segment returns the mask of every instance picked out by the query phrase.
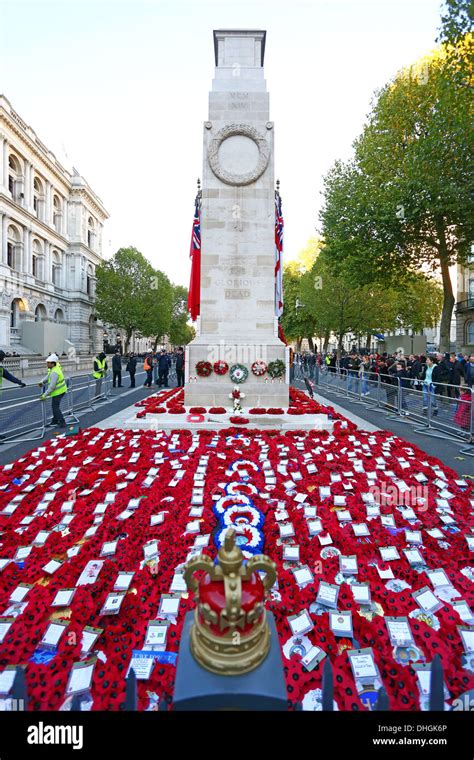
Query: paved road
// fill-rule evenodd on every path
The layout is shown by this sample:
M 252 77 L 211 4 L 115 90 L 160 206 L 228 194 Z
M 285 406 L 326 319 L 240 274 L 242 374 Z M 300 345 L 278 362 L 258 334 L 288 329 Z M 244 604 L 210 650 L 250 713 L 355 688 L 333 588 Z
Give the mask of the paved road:
M 110 402 L 103 403 L 96 408 L 94 413 L 87 409 L 77 414 L 81 428 L 92 427 L 102 420 L 143 399 L 159 390 L 155 384 L 150 388 L 143 386 L 146 373 L 142 370 L 136 372 L 136 389 L 130 389 L 129 376 L 122 373 L 122 381 L 124 385 L 120 388 L 112 388 Z M 41 445 L 56 434 L 55 429 L 47 429 L 44 438 L 33 441 L 26 441 L 12 444 L 6 443 L 0 445 L 0 466 L 14 461 L 32 449 Z M 29 393 L 31 397 L 38 397 L 39 390 L 36 386 L 23 389 L 19 388 L 14 392 L 20 394 L 20 398 L 25 400 L 25 393 Z M 175 383 L 170 381 L 170 387 L 174 387 Z
M 463 476 L 474 476 L 474 456 L 469 457 L 460 453 L 461 449 L 470 448 L 462 441 L 448 438 L 446 434 L 438 431 L 434 436 L 416 432 L 414 424 L 407 422 L 400 418 L 390 419 L 383 410 L 369 409 L 342 396 L 334 393 L 327 393 L 323 387 L 315 386 L 315 392 L 327 401 L 329 405 L 338 404 L 341 408 L 341 413 L 347 410 L 382 429 L 388 430 L 418 446 L 428 454 L 437 458 Z M 306 391 L 304 380 L 295 380 L 293 386 Z M 474 455 L 474 445 L 471 451 Z
M 326 399 L 329 404 L 339 404 L 341 411 L 346 410 L 382 429 L 388 430 L 417 445 L 428 454 L 436 457 L 452 468 L 462 476 L 474 476 L 474 457 L 464 456 L 459 451 L 467 446 L 460 441 L 451 440 L 441 433 L 436 438 L 415 431 L 413 425 L 398 419 L 387 419 L 385 412 L 370 409 L 340 396 L 329 394 L 319 385 L 316 390 L 320 396 Z M 83 428 L 91 426 L 155 392 L 158 388 L 154 385 L 149 389 L 143 387 L 145 372 L 139 371 L 136 376 L 137 388 L 130 390 L 128 374 L 122 374 L 124 384 L 122 388 L 112 389 L 111 402 L 100 405 L 94 412 L 86 411 L 79 413 L 80 424 Z M 46 440 L 54 436 L 54 432 L 48 430 L 43 439 L 16 444 L 0 444 L 0 465 L 11 462 L 22 456 L 28 451 L 39 446 Z M 24 400 L 27 393 L 34 397 L 38 397 L 38 387 L 34 386 L 23 389 L 19 388 L 13 392 Z M 305 390 L 304 382 L 297 380 L 293 383 L 296 387 Z

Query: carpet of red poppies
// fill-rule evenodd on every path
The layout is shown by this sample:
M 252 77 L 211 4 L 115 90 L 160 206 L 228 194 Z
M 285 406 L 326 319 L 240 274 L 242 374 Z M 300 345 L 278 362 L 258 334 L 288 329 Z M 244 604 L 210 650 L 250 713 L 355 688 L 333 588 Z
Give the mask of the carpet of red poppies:
M 202 414 L 209 413 L 213 415 L 225 414 L 227 410 L 223 407 L 191 407 L 187 409 L 184 406 L 184 390 L 175 388 L 143 399 L 135 405 L 141 409 L 136 416 L 142 418 L 149 414 L 171 413 L 178 415 L 189 413 L 194 414 Z M 331 408 L 323 405 L 310 398 L 303 392 L 290 386 L 290 403 L 287 409 L 258 407 L 244 409 L 244 414 L 259 415 L 267 414 L 274 415 L 281 415 L 285 413 L 295 416 L 314 414 L 330 414 L 332 419 L 345 419 Z M 248 420 L 244 422 L 240 420 L 240 424 L 247 424 Z
M 336 701 L 340 710 L 366 710 L 357 693 L 346 650 L 351 643 L 334 637 L 327 612 L 312 608 L 321 580 L 340 585 L 338 609 L 353 611 L 354 636 L 361 648 L 371 647 L 393 709 L 420 710 L 417 680 L 410 663 L 397 662 L 383 617 L 408 615 L 416 646 L 427 663 L 440 653 L 450 701 L 474 685 L 474 675 L 462 666 L 463 645 L 457 628 L 464 623 L 448 601 L 433 615 L 422 615 L 411 592 L 431 584 L 425 572 L 410 565 L 402 551 L 408 547 L 405 529 L 422 531 L 422 544 L 418 547 L 428 568 L 444 569 L 461 598 L 474 608 L 472 558 L 464 535 L 472 533 L 472 485 L 455 483 L 460 477 L 441 463 L 388 432 L 365 434 L 335 414 L 335 433 L 262 431 L 231 428 L 219 432 L 86 430 L 74 437 L 58 437 L 0 470 L 0 560 L 12 560 L 0 565 L 0 618 L 10 617 L 10 625 L 0 645 L 0 674 L 6 665 L 25 664 L 31 709 L 56 710 L 61 707 L 71 666 L 92 654 L 97 657 L 91 687 L 94 710 L 117 710 L 124 706 L 125 679 L 132 651 L 143 648 L 147 622 L 157 616 L 161 595 L 169 593 L 175 572 L 185 561 L 197 535 L 187 532 L 196 470 L 202 457 L 209 457 L 204 482 L 204 509 L 199 522 L 199 535 L 211 534 L 206 553 L 216 556 L 213 534 L 217 521 L 211 506 L 230 483 L 245 480 L 257 488 L 252 504 L 264 514 L 264 551 L 277 562 L 280 582 L 266 605 L 275 617 L 283 650 L 292 636 L 287 617 L 307 608 L 315 627 L 305 636 L 329 656 L 333 665 Z M 305 509 L 314 505 L 323 526 L 323 533 L 342 554 L 358 557 L 358 580 L 370 583 L 373 609 L 362 614 L 347 583 L 339 574 L 339 556 L 327 556 L 317 536 L 310 537 Z M 390 499 L 381 500 L 380 513 L 395 515 L 395 529 L 384 526 L 379 516 L 369 517 L 363 495 L 376 486 L 386 490 L 402 482 L 416 494 L 416 523 L 408 522 Z M 321 684 L 321 666 L 308 673 L 296 652 L 289 658 L 283 657 L 290 709 Z M 149 709 L 155 695 L 172 705 L 175 664 L 156 661 L 149 681 L 139 681 L 139 709 Z M 68 622 L 53 658 L 48 663 L 32 662 L 48 623 L 56 618 Z M 50 606 L 58 590 L 74 588 L 88 560 L 105 559 L 94 584 L 77 586 L 69 607 Z M 135 573 L 118 615 L 105 615 L 100 612 L 120 570 Z M 291 564 L 281 560 L 285 543 L 300 546 L 300 564 L 309 567 L 314 579 L 301 589 L 296 583 Z M 193 607 L 193 599 L 183 592 L 176 624 L 169 628 L 166 652 L 177 653 L 185 612 Z M 350 523 L 340 523 L 335 497 L 343 496 L 353 524 L 367 523 L 371 535 L 357 539 Z M 90 654 L 81 656 L 82 631 L 86 625 L 102 630 Z M 281 539 L 278 514 L 284 507 L 296 536 L 288 541 Z M 446 526 L 436 498 L 447 489 L 453 524 Z M 32 584 L 24 600 L 12 613 L 10 596 L 20 584 Z M 144 543 L 158 540 L 159 561 L 144 561 Z M 378 548 L 395 545 L 401 558 L 384 564 Z M 141 501 L 128 519 L 118 519 L 133 498 Z M 105 543 L 118 540 L 114 556 L 100 557 Z M 397 583 L 380 579 L 378 569 L 392 568 Z M 53 557 L 63 563 L 53 573 L 43 570 Z M 163 523 L 151 526 L 151 516 L 165 511 Z M 18 559 L 18 547 L 32 547 L 24 560 Z M 44 543 L 34 542 L 41 530 L 48 533 Z M 329 498 L 321 496 L 320 486 L 330 486 Z M 440 539 L 426 533 L 436 528 L 443 532 Z M 427 478 L 420 498 L 420 472 Z M 268 461 L 277 482 L 268 481 Z M 72 502 L 72 511 L 61 511 L 65 502 Z M 65 514 L 74 517 L 65 525 Z

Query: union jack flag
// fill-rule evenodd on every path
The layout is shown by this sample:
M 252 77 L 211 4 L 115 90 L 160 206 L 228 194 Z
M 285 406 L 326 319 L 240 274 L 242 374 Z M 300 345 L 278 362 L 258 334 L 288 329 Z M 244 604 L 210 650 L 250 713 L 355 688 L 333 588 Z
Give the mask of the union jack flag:
M 282 274 L 283 235 L 284 223 L 282 213 L 282 206 L 281 197 L 278 191 L 275 191 L 275 316 L 280 317 L 283 312 L 283 297 Z
M 190 285 L 188 295 L 188 310 L 193 321 L 200 315 L 200 275 L 201 253 L 200 209 L 200 197 L 198 193 L 195 205 L 195 211 L 193 223 L 190 249 L 191 267 Z

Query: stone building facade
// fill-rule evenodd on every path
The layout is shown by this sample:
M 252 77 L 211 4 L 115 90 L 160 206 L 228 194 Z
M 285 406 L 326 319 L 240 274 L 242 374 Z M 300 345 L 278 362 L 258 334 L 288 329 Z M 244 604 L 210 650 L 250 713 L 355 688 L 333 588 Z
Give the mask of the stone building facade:
M 474 353 L 474 246 L 465 266 L 458 264 L 457 269 L 457 280 L 455 313 L 456 321 L 456 350 L 466 354 Z
M 0 95 L 0 347 L 9 352 L 46 354 L 51 351 L 84 354 L 94 353 L 103 346 L 102 328 L 94 313 L 95 271 L 102 259 L 102 227 L 108 215 L 100 199 L 76 170 L 71 173 L 62 166 L 53 154 L 14 110 L 6 97 Z

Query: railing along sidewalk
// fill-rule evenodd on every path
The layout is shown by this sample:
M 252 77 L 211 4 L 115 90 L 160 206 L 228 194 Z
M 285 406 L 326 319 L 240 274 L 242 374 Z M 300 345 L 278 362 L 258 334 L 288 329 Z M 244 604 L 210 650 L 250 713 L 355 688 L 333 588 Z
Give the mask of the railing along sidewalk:
M 387 419 L 394 419 L 415 425 L 416 432 L 443 438 L 446 434 L 469 443 L 474 443 L 474 417 L 473 390 L 466 386 L 459 386 L 442 383 L 427 384 L 422 381 L 375 373 L 353 373 L 337 368 L 325 368 L 320 371 L 318 384 L 321 389 L 362 404 L 367 408 L 385 413 Z M 474 451 L 464 451 L 470 455 L 474 455 Z

